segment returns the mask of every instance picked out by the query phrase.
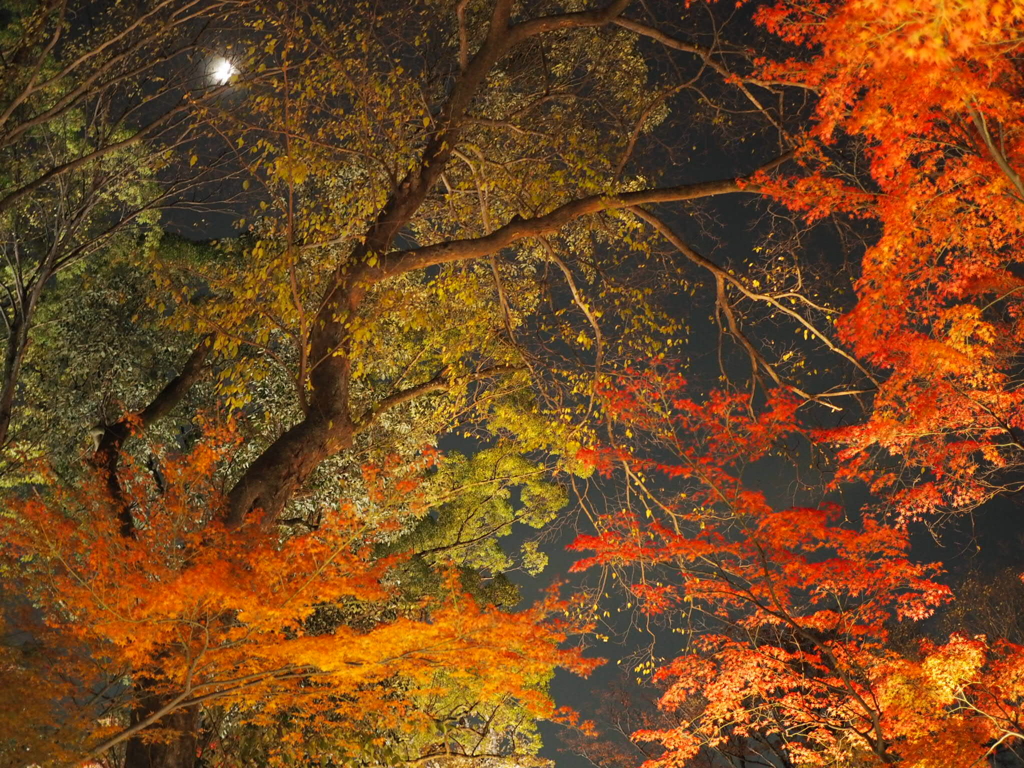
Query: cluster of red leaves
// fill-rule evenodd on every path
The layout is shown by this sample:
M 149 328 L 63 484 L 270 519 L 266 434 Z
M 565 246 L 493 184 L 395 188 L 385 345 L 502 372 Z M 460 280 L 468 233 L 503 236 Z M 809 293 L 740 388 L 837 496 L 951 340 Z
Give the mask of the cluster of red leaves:
M 271 722 L 278 713 L 288 712 L 298 735 L 379 715 L 379 727 L 417 728 L 415 700 L 437 690 L 440 680 L 476 693 L 483 702 L 513 696 L 537 716 L 554 713 L 542 685 L 556 665 L 587 673 L 592 664 L 559 647 L 571 628 L 553 617 L 566 613 L 555 598 L 514 614 L 480 605 L 462 593 L 453 574 L 447 598 L 396 608 L 397 588 L 390 576 L 399 557 L 379 558 L 373 552 L 382 529 L 344 506 L 324 515 L 315 530 L 287 536 L 257 524 L 231 530 L 221 523 L 225 506 L 218 477 L 237 442 L 232 430 L 208 425 L 203 441 L 184 455 L 163 455 L 156 484 L 148 469 L 125 459 L 121 475 L 125 497 L 138 523 L 133 539 L 120 535 L 115 503 L 101 477 L 71 488 L 55 482 L 38 492 L 10 494 L 0 524 L 3 569 L 16 573 L 45 620 L 48 643 L 60 643 L 84 661 L 75 674 L 84 701 L 99 682 L 124 680 L 145 681 L 146 691 L 174 710 L 208 702 L 234 707 L 243 721 Z M 102 724 L 93 709 L 89 732 L 74 743 L 99 752 L 125 737 L 127 718 L 113 706 Z M 372 469 L 373 487 L 410 494 L 408 472 L 387 483 Z M 325 606 L 358 617 L 356 621 L 315 621 Z M 4 679 L 28 671 L 12 663 Z M 281 750 L 302 750 L 301 744 L 281 744 Z M 26 731 L 47 721 L 20 724 Z
M 745 469 L 771 458 L 773 446 L 798 433 L 793 400 L 779 396 L 756 414 L 748 395 L 715 392 L 699 403 L 685 395 L 682 377 L 654 370 L 645 377 L 632 373 L 604 395 L 608 414 L 635 434 L 634 444 L 649 444 L 658 460 L 628 452 L 623 471 L 635 479 L 647 519 L 629 510 L 599 519 L 597 534 L 579 537 L 571 548 L 589 553 L 575 568 L 609 567 L 643 609 L 650 613 L 676 612 L 701 625 L 683 654 L 661 668 L 656 677 L 668 686 L 659 704 L 664 711 L 680 713 L 679 725 L 636 733 L 636 739 L 657 742 L 665 751 L 649 766 L 684 766 L 704 749 L 717 749 L 744 738 L 769 745 L 797 764 L 878 766 L 900 762 L 916 766 L 970 765 L 984 760 L 997 743 L 1015 740 L 1024 691 L 1024 648 L 983 638 L 952 637 L 944 646 L 925 642 L 910 655 L 894 649 L 890 631 L 898 622 L 923 620 L 951 598 L 948 588 L 934 580 L 940 569 L 910 560 L 907 532 L 864 513 L 846 519 L 836 504 L 778 509 L 742 480 Z
M 856 307 L 840 321 L 841 336 L 858 357 L 884 374 L 870 417 L 862 424 L 827 436 L 848 448 L 848 459 L 872 450 L 897 456 L 913 469 L 914 483 L 892 473 L 875 477 L 876 489 L 888 491 L 908 519 L 943 509 L 970 509 L 1007 489 L 1005 468 L 1024 464 L 1020 432 L 1024 427 L 1024 390 L 1019 379 L 1020 350 L 1024 337 L 1024 100 L 1024 71 L 1018 54 L 1024 29 L 1024 5 L 1003 0 L 785 0 L 759 12 L 759 22 L 785 39 L 814 51 L 793 61 L 762 63 L 762 77 L 807 87 L 817 94 L 815 124 L 803 153 L 804 175 L 765 186 L 766 191 L 813 218 L 831 208 L 874 217 L 881 226 L 881 237 L 865 254 Z M 870 194 L 838 183 L 822 146 L 848 136 L 867 149 Z M 850 475 L 864 472 L 866 465 L 859 461 L 848 466 Z

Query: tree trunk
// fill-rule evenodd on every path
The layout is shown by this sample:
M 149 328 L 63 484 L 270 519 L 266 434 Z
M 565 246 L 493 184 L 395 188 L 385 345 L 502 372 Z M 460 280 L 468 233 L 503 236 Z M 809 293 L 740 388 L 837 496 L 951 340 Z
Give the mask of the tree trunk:
M 192 707 L 175 711 L 161 718 L 155 725 L 145 728 L 127 741 L 124 768 L 194 768 L 197 757 L 199 707 Z M 163 706 L 161 698 L 139 689 L 138 705 L 131 718 L 132 724 L 138 723 L 151 715 Z M 154 729 L 165 730 L 160 735 L 153 733 Z
M 355 429 L 346 411 L 338 410 L 325 417 L 315 412 L 285 432 L 254 461 L 229 494 L 229 510 L 226 522 L 231 528 L 241 525 L 250 511 L 259 508 L 264 516 L 264 522 L 271 522 L 276 519 L 293 493 L 326 457 L 351 447 Z
M 0 447 L 6 445 L 13 415 L 14 401 L 21 370 L 28 344 L 28 323 L 22 317 L 16 317 L 10 329 L 4 363 L 2 388 L 0 386 Z
M 154 724 L 143 727 L 126 741 L 124 768 L 194 768 L 197 759 L 199 706 L 194 706 L 171 711 Z M 125 500 L 117 473 L 122 447 L 131 434 L 131 419 L 125 418 L 115 424 L 105 426 L 99 445 L 92 458 L 93 464 L 105 472 L 108 490 L 118 507 L 121 535 L 128 540 L 135 536 L 135 525 L 129 504 Z M 213 348 L 213 337 L 209 335 L 202 338 L 178 375 L 167 384 L 146 407 L 135 413 L 134 417 L 145 430 L 165 416 L 177 405 L 203 373 L 205 363 Z M 152 681 L 141 677 L 135 684 L 136 705 L 131 715 L 130 726 L 136 726 L 160 711 L 167 703 L 166 699 L 150 692 Z

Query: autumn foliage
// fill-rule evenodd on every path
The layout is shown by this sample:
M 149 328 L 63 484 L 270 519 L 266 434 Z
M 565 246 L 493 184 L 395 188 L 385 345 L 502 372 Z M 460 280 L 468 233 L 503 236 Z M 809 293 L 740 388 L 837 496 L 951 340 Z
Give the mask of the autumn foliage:
M 637 507 L 599 518 L 597 534 L 579 536 L 571 548 L 585 553 L 576 569 L 605 568 L 615 573 L 630 602 L 649 615 L 664 616 L 690 637 L 679 656 L 660 666 L 654 678 L 666 685 L 659 706 L 679 716 L 678 726 L 636 732 L 634 739 L 658 743 L 664 751 L 650 766 L 684 766 L 704 752 L 740 742 L 752 753 L 773 754 L 786 765 L 971 765 L 1019 739 L 1018 718 L 1024 698 L 1024 648 L 995 638 L 954 636 L 946 642 L 893 643 L 895 628 L 925 619 L 952 597 L 936 564 L 916 564 L 910 556 L 907 528 L 889 524 L 869 510 L 850 510 L 826 501 L 815 507 L 778 507 L 742 477 L 800 435 L 793 399 L 781 397 L 757 409 L 749 396 L 715 391 L 700 403 L 688 396 L 686 380 L 660 365 L 644 374 L 632 372 L 603 394 L 608 413 L 647 450 L 624 446 L 603 451 L 636 483 Z
M 865 366 L 871 400 L 863 418 L 838 428 L 803 430 L 794 418 L 794 403 L 770 394 L 767 402 L 722 391 L 692 400 L 682 378 L 657 366 L 643 373 L 629 372 L 603 394 L 619 434 L 642 430 L 643 452 L 632 442 L 591 454 L 595 467 L 622 470 L 637 492 L 631 509 L 600 519 L 597 534 L 579 537 L 573 547 L 587 553 L 577 567 L 613 569 L 642 611 L 689 618 L 682 655 L 660 665 L 654 678 L 664 686 L 660 705 L 679 725 L 638 731 L 634 738 L 661 746 L 651 765 L 682 766 L 716 753 L 749 755 L 781 765 L 969 766 L 986 764 L 1002 751 L 1019 749 L 1024 701 L 1024 648 L 999 637 L 958 635 L 928 640 L 928 630 L 910 628 L 953 599 L 937 566 L 914 563 L 909 550 L 909 522 L 945 512 L 963 512 L 1020 487 L 1022 408 L 1020 377 L 1024 211 L 1022 105 L 1024 78 L 1019 56 L 1024 7 L 1005 2 L 847 2 L 780 2 L 758 10 L 758 23 L 805 52 L 787 61 L 761 61 L 760 76 L 777 84 L 797 85 L 815 94 L 813 123 L 797 153 L 799 169 L 777 178 L 760 177 L 761 188 L 812 222 L 836 214 L 872 222 L 878 229 L 861 262 L 856 305 L 838 321 L 838 337 Z M 874 495 L 872 508 L 850 509 L 830 502 L 789 508 L 743 480 L 754 466 L 760 478 L 780 453 L 807 453 L 812 445 L 839 447 L 831 488 L 836 493 L 863 481 Z M 857 177 L 841 159 L 852 151 L 866 158 L 868 172 Z
M 403 516 L 424 514 L 417 501 L 417 480 L 435 461 L 433 451 L 412 465 L 367 468 L 371 502 L 387 506 L 387 518 L 371 522 L 344 501 L 307 532 L 283 535 L 277 526 L 225 527 L 221 471 L 237 447 L 237 434 L 229 428 L 208 423 L 202 440 L 186 453 L 163 452 L 158 471 L 130 463 L 120 470 L 125 502 L 134 509 L 136 534 L 121 536 L 116 506 L 101 475 L 71 488 L 56 482 L 44 489 L 10 495 L 1 522 L 5 558 L 24 564 L 17 574 L 37 611 L 38 641 L 47 643 L 39 669 L 29 669 L 14 654 L 3 669 L 5 695 L 50 682 L 52 712 L 40 719 L 30 703 L 48 700 L 35 691 L 4 725 L 26 745 L 26 735 L 48 723 L 63 724 L 37 759 L 68 760 L 101 755 L 143 728 L 150 743 L 174 736 L 162 717 L 203 705 L 229 708 L 236 722 L 268 728 L 287 716 L 289 732 L 267 755 L 273 761 L 316 755 L 318 743 L 338 760 L 361 751 L 366 736 L 393 726 L 410 733 L 431 725 L 416 703 L 453 687 L 486 702 L 514 698 L 535 716 L 555 714 L 544 685 L 556 665 L 586 672 L 593 664 L 559 648 L 571 627 L 553 617 L 560 605 L 553 599 L 516 614 L 480 604 L 465 593 L 453 571 L 443 597 L 403 601 L 396 569 L 405 555 L 377 556 L 374 547 L 402 526 Z M 126 674 L 160 704 L 141 713 L 131 700 Z M 130 726 L 117 716 L 134 708 Z M 215 739 L 206 760 L 217 759 Z
M 723 3 L 668 2 L 616 0 L 275 1 L 23 2 L 0 3 L 0 149 L 13 170 L 0 167 L 0 310 L 8 337 L 0 379 L 0 616 L 0 764 L 22 767 L 95 762 L 107 768 L 481 766 L 536 763 L 538 718 L 578 722 L 553 704 L 547 687 L 557 668 L 587 674 L 596 664 L 571 638 L 588 632 L 610 580 L 619 588 L 616 607 L 672 651 L 644 659 L 661 710 L 632 733 L 653 768 L 754 764 L 796 768 L 969 768 L 1024 745 L 1024 648 L 1018 638 L 934 629 L 956 598 L 942 563 L 919 561 L 911 545 L 915 525 L 967 513 L 1024 490 L 1024 4 L 1019 0 L 774 0 L 738 2 L 742 45 L 722 36 Z M 521 608 L 508 571 L 537 576 L 548 559 L 535 538 L 513 556 L 497 543 L 520 525 L 546 527 L 572 499 L 591 517 L 572 542 L 579 593 Z M 239 234 L 211 244 L 162 237 L 159 210 L 167 204 L 202 214 L 220 185 Z M 756 148 L 726 172 L 703 177 L 678 103 L 685 94 L 704 138 L 722 130 Z M 713 232 L 737 195 L 764 213 L 746 266 Z M 699 371 L 714 350 L 684 343 L 704 314 L 718 328 L 716 372 Z M 442 439 L 462 440 L 470 456 L 441 455 Z M 624 767 L 620 750 L 593 750 Z
M 1024 77 L 1018 57 L 1024 10 L 1019 3 L 996 0 L 916 1 L 852 0 L 826 3 L 779 2 L 758 12 L 760 24 L 807 52 L 793 60 L 763 63 L 762 74 L 771 81 L 796 83 L 817 95 L 813 122 L 799 155 L 803 172 L 769 183 L 766 190 L 810 218 L 840 210 L 876 222 L 881 231 L 862 258 L 857 304 L 839 323 L 839 336 L 879 377 L 869 418 L 826 437 L 846 447 L 848 477 L 864 470 L 873 456 L 896 456 L 921 477 L 911 484 L 897 471 L 879 472 L 873 480 L 907 518 L 973 508 L 1018 484 L 1009 470 L 1019 466 L 1022 394 L 1019 382 L 1019 350 L 1024 339 L 1021 256 L 1024 239 L 1024 183 L 1018 171 L 1024 163 Z M 854 176 L 836 158 L 852 146 L 862 150 L 868 172 Z

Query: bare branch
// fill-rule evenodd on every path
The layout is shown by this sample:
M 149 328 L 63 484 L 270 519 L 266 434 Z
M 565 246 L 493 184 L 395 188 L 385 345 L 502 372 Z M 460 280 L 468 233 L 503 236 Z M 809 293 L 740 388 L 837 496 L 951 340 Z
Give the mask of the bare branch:
M 793 319 L 830 350 L 848 361 L 874 384 L 878 385 L 877 379 L 854 357 L 840 347 L 812 323 L 799 313 L 783 304 L 773 295 L 755 291 L 747 287 L 735 276 L 697 252 L 684 241 L 659 217 L 639 207 L 629 209 L 637 216 L 649 224 L 690 261 L 711 273 L 715 278 L 727 283 L 749 299 L 768 304 L 777 311 Z

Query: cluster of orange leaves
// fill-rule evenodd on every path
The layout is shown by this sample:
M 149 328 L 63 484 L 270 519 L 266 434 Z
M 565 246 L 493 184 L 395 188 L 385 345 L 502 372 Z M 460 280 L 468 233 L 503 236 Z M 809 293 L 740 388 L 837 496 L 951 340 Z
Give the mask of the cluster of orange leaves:
M 903 764 L 923 768 L 981 764 L 996 747 L 1019 739 L 1019 718 L 1024 699 L 1024 647 L 982 637 L 953 636 L 943 645 L 924 640 L 911 650 L 895 648 L 890 632 L 898 623 L 922 621 L 952 597 L 936 566 L 911 560 L 907 530 L 862 512 L 847 517 L 837 505 L 777 508 L 742 479 L 745 470 L 770 463 L 775 448 L 802 435 L 795 418 L 796 401 L 778 395 L 757 414 L 748 395 L 713 391 L 703 403 L 689 398 L 682 377 L 656 364 L 645 376 L 634 371 L 603 393 L 608 414 L 636 435 L 633 442 L 655 446 L 646 455 L 633 448 L 608 450 L 645 484 L 647 515 L 628 510 L 600 518 L 596 534 L 580 536 L 571 547 L 587 553 L 575 569 L 611 568 L 642 611 L 688 616 L 695 631 L 683 654 L 661 667 L 655 677 L 666 685 L 659 707 L 679 714 L 678 725 L 637 732 L 634 739 L 658 743 L 664 752 L 647 763 L 652 768 L 682 768 L 706 749 L 717 749 L 744 739 L 772 745 L 799 766 Z
M 270 723 L 279 712 L 312 731 L 379 715 L 378 728 L 417 729 L 416 698 L 439 692 L 438 685 L 456 685 L 486 701 L 514 697 L 539 717 L 555 713 L 542 684 L 556 665 L 584 672 L 592 666 L 561 646 L 571 628 L 553 617 L 565 613 L 554 597 L 526 611 L 511 613 L 479 605 L 462 593 L 453 574 L 446 597 L 385 612 L 400 597 L 393 573 L 402 556 L 375 557 L 374 544 L 389 533 L 387 525 L 366 522 L 346 503 L 324 515 L 315 530 L 289 536 L 257 523 L 233 530 L 224 526 L 221 470 L 238 443 L 234 430 L 207 423 L 203 439 L 187 453 L 163 452 L 157 484 L 148 469 L 124 457 L 121 482 L 137 523 L 136 536 L 127 539 L 118 532 L 117 507 L 100 476 L 72 488 L 60 483 L 8 495 L 0 523 L 1 557 L 7 573 L 14 572 L 38 610 L 51 657 L 60 644 L 78 666 L 64 668 L 65 696 L 78 686 L 75 702 L 84 702 L 78 726 L 87 730 L 67 742 L 63 759 L 79 758 L 125 736 L 124 710 L 111 705 L 101 723 L 93 692 L 103 682 L 130 707 L 129 679 L 174 707 L 213 703 L 236 708 L 242 721 Z M 385 483 L 379 468 L 368 472 L 377 501 L 396 495 L 415 500 L 407 473 Z M 24 729 L 51 728 L 74 708 L 65 698 L 47 718 L 19 725 Z M 326 606 L 364 617 L 362 621 L 322 623 L 309 620 Z M 13 655 L 2 674 L 7 681 L 29 672 Z M 45 700 L 58 689 L 37 680 L 33 700 Z M 159 728 L 149 727 L 149 738 L 161 738 Z M 38 716 L 28 707 L 23 717 Z
M 856 306 L 840 323 L 840 336 L 862 361 L 885 373 L 870 416 L 863 424 L 826 436 L 847 447 L 846 459 L 864 458 L 866 452 L 897 456 L 913 469 L 914 483 L 895 473 L 875 476 L 876 491 L 887 491 L 908 520 L 942 510 L 973 509 L 1005 489 L 1006 468 L 1021 465 L 1024 454 L 1018 435 L 1024 427 L 1024 394 L 1018 372 L 1024 322 L 1024 76 L 1019 56 L 1024 32 L 1024 4 L 1005 0 L 785 0 L 759 12 L 759 22 L 786 40 L 811 50 L 791 61 L 761 63 L 762 77 L 811 89 L 817 97 L 814 125 L 801 153 L 802 175 L 767 183 L 765 190 L 812 218 L 837 210 L 874 218 L 882 233 L 864 256 Z M 870 173 L 860 189 L 838 180 L 829 160 L 828 145 L 851 140 L 865 147 Z M 846 476 L 864 473 L 865 461 L 850 461 Z

